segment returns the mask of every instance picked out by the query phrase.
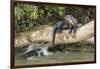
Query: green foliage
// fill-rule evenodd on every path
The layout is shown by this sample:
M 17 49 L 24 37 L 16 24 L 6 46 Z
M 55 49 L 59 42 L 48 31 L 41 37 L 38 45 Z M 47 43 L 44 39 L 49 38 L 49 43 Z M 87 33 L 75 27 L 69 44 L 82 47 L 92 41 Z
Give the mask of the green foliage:
M 37 27 L 41 25 L 52 25 L 58 21 L 65 18 L 63 17 L 68 14 L 70 14 L 77 18 L 79 23 L 85 24 L 86 23 L 95 18 L 94 15 L 95 17 L 95 8 L 91 8 L 79 7 L 73 7 L 75 6 L 71 7 L 66 7 L 68 6 L 64 7 L 54 6 L 47 5 L 43 5 L 39 6 L 26 4 L 18 4 L 16 5 L 14 11 L 15 9 L 15 31 L 17 32 L 21 32 L 28 31 L 37 26 Z

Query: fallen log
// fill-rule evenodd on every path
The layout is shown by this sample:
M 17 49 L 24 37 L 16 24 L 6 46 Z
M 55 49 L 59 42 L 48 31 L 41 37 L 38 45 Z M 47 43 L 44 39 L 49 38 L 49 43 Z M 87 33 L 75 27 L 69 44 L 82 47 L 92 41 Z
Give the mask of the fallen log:
M 34 31 L 21 33 L 17 34 L 15 34 L 15 47 L 19 47 L 24 46 L 32 42 L 37 41 L 46 41 L 51 43 L 52 41 L 52 29 L 54 28 L 50 27 L 44 27 L 44 28 Z M 84 25 L 77 29 L 76 38 L 68 38 L 70 39 L 66 38 L 71 36 L 67 33 L 69 32 L 65 30 L 60 34 L 57 34 L 56 36 L 55 43 L 73 43 L 83 41 L 88 39 L 92 37 L 94 37 L 94 20 Z

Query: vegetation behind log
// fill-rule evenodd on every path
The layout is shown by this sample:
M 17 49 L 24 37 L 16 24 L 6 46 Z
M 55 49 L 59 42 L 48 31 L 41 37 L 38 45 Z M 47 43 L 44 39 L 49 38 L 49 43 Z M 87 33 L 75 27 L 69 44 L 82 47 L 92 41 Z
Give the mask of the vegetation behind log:
M 55 6 L 45 5 L 36 6 L 38 5 L 21 4 L 16 4 L 15 7 L 15 30 L 16 33 L 29 31 L 35 28 L 36 27 L 40 26 L 41 25 L 51 25 L 51 26 L 53 25 L 58 21 L 64 18 L 65 15 L 70 14 L 77 18 L 79 23 L 85 24 L 86 23 L 87 23 L 92 20 L 96 20 L 94 19 L 95 17 L 95 12 L 96 14 L 95 9 L 96 8 L 91 7 L 93 8 L 87 7 L 82 6 L 84 7 L 75 7 L 77 6 L 73 7 L 75 6 L 71 7 L 66 6 L 64 7 Z

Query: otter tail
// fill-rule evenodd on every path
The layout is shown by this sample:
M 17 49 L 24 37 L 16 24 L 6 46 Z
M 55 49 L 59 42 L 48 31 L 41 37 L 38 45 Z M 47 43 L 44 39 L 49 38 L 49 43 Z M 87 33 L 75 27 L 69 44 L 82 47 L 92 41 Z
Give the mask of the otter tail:
M 52 46 L 54 46 L 55 42 L 55 38 L 57 29 L 58 28 L 54 27 L 53 32 L 52 42 Z

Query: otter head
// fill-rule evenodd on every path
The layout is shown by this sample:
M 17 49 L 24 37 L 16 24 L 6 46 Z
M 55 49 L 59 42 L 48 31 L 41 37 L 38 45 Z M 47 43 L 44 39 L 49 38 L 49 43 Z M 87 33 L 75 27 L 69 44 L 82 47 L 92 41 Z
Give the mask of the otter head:
M 66 15 L 65 17 L 65 21 L 66 19 L 70 24 L 74 25 L 73 20 L 71 19 L 75 18 L 71 15 Z

